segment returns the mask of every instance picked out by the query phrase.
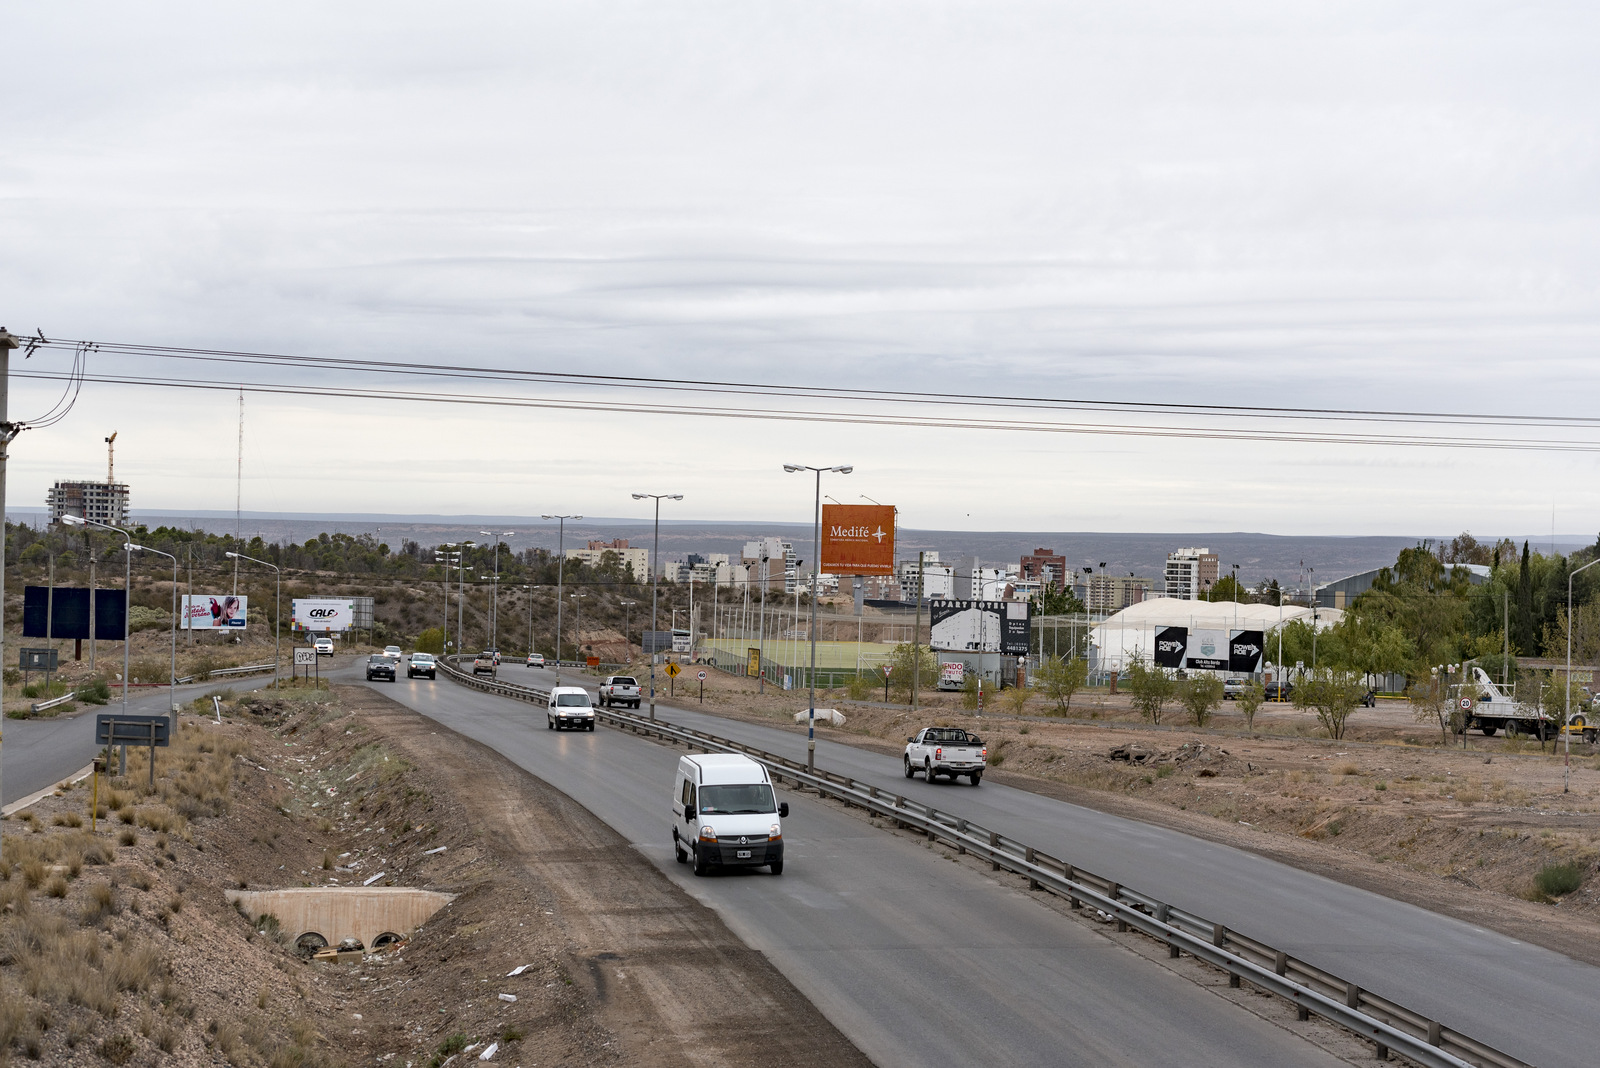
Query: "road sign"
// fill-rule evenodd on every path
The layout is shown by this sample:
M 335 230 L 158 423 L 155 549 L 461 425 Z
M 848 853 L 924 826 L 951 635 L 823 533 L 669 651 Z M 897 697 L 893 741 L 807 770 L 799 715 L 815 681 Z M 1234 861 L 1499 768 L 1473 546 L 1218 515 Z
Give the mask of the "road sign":
M 297 667 L 300 666 L 314 666 L 316 662 L 316 652 L 314 648 L 297 648 L 293 650 L 293 665 Z
M 50 648 L 29 648 L 25 647 L 20 650 L 19 667 L 26 671 L 53 671 L 58 669 L 58 655 L 57 650 Z
M 1464 710 L 1470 710 L 1472 706 L 1470 698 L 1462 697 L 1460 700 L 1460 707 Z
M 1593 670 L 1578 670 L 1574 669 L 1571 674 L 1571 682 L 1586 684 L 1593 682 Z
M 891 674 L 892 670 L 892 665 L 888 664 L 883 664 L 882 669 L 883 673 L 887 676 Z
M 704 669 L 697 672 L 697 677 L 699 681 L 705 681 L 707 677 L 707 673 Z
M 171 720 L 166 716 L 120 714 L 103 714 L 96 716 L 96 745 L 108 745 L 169 746 L 168 734 Z
M 669 678 L 675 679 L 681 672 L 681 669 L 677 663 L 673 662 L 669 662 L 664 669 Z

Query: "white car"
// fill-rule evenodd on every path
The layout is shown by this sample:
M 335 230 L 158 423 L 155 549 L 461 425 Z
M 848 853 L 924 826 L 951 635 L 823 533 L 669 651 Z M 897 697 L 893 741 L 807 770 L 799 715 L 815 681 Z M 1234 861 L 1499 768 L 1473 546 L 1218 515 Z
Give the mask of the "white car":
M 561 729 L 569 727 L 594 731 L 596 721 L 594 707 L 587 691 L 580 687 L 558 686 L 551 691 L 547 711 L 547 729 Z
M 530 653 L 526 659 L 526 666 L 543 668 L 545 665 L 545 659 L 542 654 L 536 653 Z
M 331 638 L 325 637 L 315 638 L 314 647 L 317 656 L 327 656 L 332 657 L 334 654 L 334 645 Z
M 389 645 L 384 648 L 382 655 L 392 660 L 399 661 L 404 657 L 401 648 L 395 645 Z

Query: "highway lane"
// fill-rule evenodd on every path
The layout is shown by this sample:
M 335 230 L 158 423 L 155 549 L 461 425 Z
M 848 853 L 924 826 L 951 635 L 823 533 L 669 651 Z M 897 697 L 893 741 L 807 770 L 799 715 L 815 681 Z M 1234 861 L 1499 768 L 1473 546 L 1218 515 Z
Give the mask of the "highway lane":
M 79 702 L 77 713 L 67 717 L 4 721 L 3 743 L 0 747 L 0 758 L 4 763 L 2 804 L 7 804 L 57 783 L 86 766 L 94 758 L 96 713 L 121 711 L 120 689 L 113 687 L 113 700 L 103 707 Z M 231 688 L 239 692 L 270 686 L 273 677 L 266 675 L 177 686 L 176 699 L 180 706 L 217 688 Z M 168 689 L 129 688 L 128 712 L 139 715 L 157 715 L 166 713 L 173 698 Z
M 1226 846 L 987 781 L 982 786 L 904 779 L 898 759 L 819 739 L 818 765 L 956 814 L 1269 943 L 1546 1068 L 1593 1065 L 1595 1058 L 1587 1035 L 1600 985 L 1600 969 L 1476 926 Z M 804 761 L 805 731 L 748 724 L 657 702 L 659 717 Z M 501 670 L 503 681 L 548 687 L 554 673 L 512 665 Z
M 887 834 L 811 798 L 792 794 L 783 877 L 753 870 L 698 879 L 672 858 L 669 799 L 678 752 L 615 730 L 549 732 L 539 708 L 439 681 L 405 680 L 371 687 L 493 748 L 594 812 L 697 900 L 714 909 L 746 943 L 763 952 L 877 1064 L 921 1066 L 937 1060 L 990 1065 L 1332 1065 L 1339 1062 L 1325 1052 L 1045 908 L 1026 893 L 1010 890 L 907 839 Z

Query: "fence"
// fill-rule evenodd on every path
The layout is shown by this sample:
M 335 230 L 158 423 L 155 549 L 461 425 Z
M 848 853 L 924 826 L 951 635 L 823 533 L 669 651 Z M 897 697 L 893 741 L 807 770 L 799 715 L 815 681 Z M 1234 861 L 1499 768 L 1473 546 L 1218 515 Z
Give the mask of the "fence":
M 972 822 L 870 784 L 822 770 L 807 771 L 803 764 L 732 740 L 613 709 L 596 708 L 597 716 L 618 728 L 692 748 L 745 754 L 765 764 L 774 778 L 862 809 L 991 864 L 993 871 L 1010 871 L 1027 879 L 1030 890 L 1045 891 L 1066 899 L 1072 909 L 1094 907 L 1111 919 L 1120 933 L 1133 929 L 1165 944 L 1171 957 L 1187 953 L 1227 973 L 1232 988 L 1245 981 L 1294 1004 L 1302 1021 L 1314 1013 L 1373 1043 L 1377 1059 L 1386 1060 L 1392 1049 L 1429 1068 L 1532 1068 L 1527 1063 L 1269 945 L 1052 856 Z M 549 697 L 545 691 L 476 679 L 446 665 L 446 676 L 471 687 L 515 699 L 543 702 Z

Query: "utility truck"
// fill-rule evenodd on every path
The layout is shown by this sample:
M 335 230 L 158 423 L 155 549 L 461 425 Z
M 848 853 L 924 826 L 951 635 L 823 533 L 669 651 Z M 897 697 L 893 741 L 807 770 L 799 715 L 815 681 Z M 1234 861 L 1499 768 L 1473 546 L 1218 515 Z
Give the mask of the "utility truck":
M 1554 735 L 1559 725 L 1558 720 L 1533 707 L 1516 700 L 1514 683 L 1507 689 L 1500 686 L 1480 667 L 1473 665 L 1471 680 L 1457 688 L 1461 727 L 1461 733 L 1476 728 L 1486 736 L 1492 736 L 1503 730 L 1509 736 L 1520 734 L 1536 735 L 1542 740 Z

